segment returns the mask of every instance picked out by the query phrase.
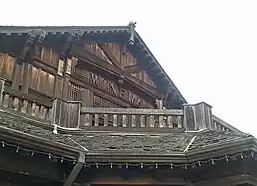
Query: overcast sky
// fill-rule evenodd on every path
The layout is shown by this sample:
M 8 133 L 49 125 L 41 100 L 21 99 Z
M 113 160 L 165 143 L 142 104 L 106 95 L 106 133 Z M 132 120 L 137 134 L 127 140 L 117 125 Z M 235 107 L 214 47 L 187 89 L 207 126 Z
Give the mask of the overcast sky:
M 136 29 L 161 64 L 189 103 L 195 103 L 200 101 L 204 101 L 212 105 L 214 114 L 236 127 L 246 132 L 253 134 L 257 137 L 257 124 L 255 117 L 257 114 L 257 90 L 256 86 L 257 76 L 257 2 L 256 0 L 211 0 L 199 0 L 195 1 L 190 0 L 186 1 L 180 0 L 173 1 L 169 0 L 152 0 L 148 1 L 144 0 L 96 0 L 74 0 L 70 1 L 52 0 L 24 0 L 20 1 L 14 0 L 1 0 L 0 25 L 45 25 L 54 25 L 65 26 L 73 25 L 77 26 L 100 25 L 126 25 L 131 21 L 137 21 L 137 25 Z

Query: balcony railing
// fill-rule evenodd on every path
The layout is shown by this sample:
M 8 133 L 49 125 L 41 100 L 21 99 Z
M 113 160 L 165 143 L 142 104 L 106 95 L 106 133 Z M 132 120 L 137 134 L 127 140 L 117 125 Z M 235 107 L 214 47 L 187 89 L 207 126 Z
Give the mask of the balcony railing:
M 182 110 L 174 110 L 166 109 L 168 110 L 152 109 L 144 109 L 122 108 L 93 108 L 81 107 L 80 125 L 81 127 L 92 126 L 102 126 L 125 127 L 138 127 L 142 128 L 149 127 L 154 128 L 152 127 L 165 128 L 163 127 L 172 128 L 182 128 L 182 124 L 183 112 Z
M 0 79 L 0 107 L 9 109 L 43 120 L 47 121 L 47 123 L 56 124 L 61 127 L 76 129 L 87 129 L 94 128 L 94 130 L 106 128 L 111 128 L 114 130 L 118 128 L 128 128 L 132 129 L 141 128 L 140 130 L 144 130 L 158 128 L 168 129 L 171 128 L 183 128 L 187 130 L 195 130 L 208 128 L 209 129 L 223 131 L 230 131 L 241 132 L 212 114 L 210 105 L 202 103 L 191 105 L 185 105 L 183 109 L 145 109 L 123 108 L 103 108 L 81 107 L 81 101 L 66 101 L 58 99 L 51 100 L 48 98 L 39 97 L 35 95 L 23 93 L 12 89 L 10 85 L 5 84 L 4 80 Z

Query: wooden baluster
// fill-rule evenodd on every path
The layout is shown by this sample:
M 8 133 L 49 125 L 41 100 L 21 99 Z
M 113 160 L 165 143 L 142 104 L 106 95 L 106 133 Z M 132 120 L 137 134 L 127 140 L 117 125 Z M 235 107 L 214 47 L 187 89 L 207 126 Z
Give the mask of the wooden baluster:
M 8 108 L 9 102 L 9 96 L 10 98 L 9 94 L 5 94 L 3 100 L 3 106 L 4 108 Z
M 26 114 L 27 112 L 28 101 L 26 100 L 24 100 L 22 101 L 21 112 Z
M 92 126 L 92 116 L 89 114 L 85 114 L 85 124 L 83 125 L 88 126 Z
M 108 126 L 108 114 L 104 114 L 104 126 Z
M 168 126 L 166 127 L 173 128 L 172 117 L 173 116 L 168 116 L 167 119 L 167 124 Z
M 140 115 L 140 127 L 146 127 L 145 120 L 145 115 Z
M 131 125 L 132 127 L 136 127 L 136 116 L 135 115 L 131 115 Z
M 42 105 L 41 104 L 39 111 L 39 118 L 44 119 L 45 118 L 44 115 L 44 110 L 46 108 Z
M 182 128 L 182 121 L 181 116 L 177 116 L 177 120 L 178 128 Z
M 32 111 L 31 115 L 34 116 L 36 116 L 36 106 L 37 108 L 36 103 L 32 103 Z
M 8 104 L 8 108 L 14 109 L 13 108 L 13 103 L 14 97 L 10 95 L 9 98 Z
M 39 118 L 40 116 L 40 106 L 38 105 L 36 105 L 35 112 L 35 116 Z
M 213 122 L 214 128 L 216 131 L 217 129 L 217 122 L 215 121 Z
M 127 115 L 122 115 L 122 125 L 123 127 L 127 127 Z
M 17 111 L 19 106 L 19 98 L 15 97 L 12 102 L 12 106 L 13 110 Z
M 32 108 L 32 103 L 30 102 L 28 102 L 27 107 L 27 113 L 28 115 L 32 115 L 32 111 L 33 113 Z
M 94 117 L 95 120 L 95 124 L 94 122 L 95 126 L 99 126 L 99 114 L 95 114 L 94 116 L 95 118 Z
M 161 114 L 159 117 L 159 127 L 161 128 L 165 127 L 164 120 L 163 116 Z
M 118 120 L 117 114 L 114 114 L 113 117 L 113 127 L 117 127 L 117 118 Z
M 51 121 L 52 117 L 52 113 L 53 109 L 51 108 L 48 109 L 47 107 L 45 110 L 45 117 L 46 119 Z
M 154 127 L 155 125 L 155 119 L 153 115 L 150 115 L 149 118 L 149 123 L 150 127 Z

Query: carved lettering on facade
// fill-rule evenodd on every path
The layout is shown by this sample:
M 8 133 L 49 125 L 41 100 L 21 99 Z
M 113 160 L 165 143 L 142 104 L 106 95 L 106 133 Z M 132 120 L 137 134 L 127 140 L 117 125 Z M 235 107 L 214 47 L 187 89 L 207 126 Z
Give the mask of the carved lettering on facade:
M 129 102 L 134 104 L 139 105 L 141 104 L 141 99 L 137 95 L 130 91 L 126 89 L 122 88 L 121 88 L 112 82 L 105 79 L 93 73 L 90 73 L 90 75 L 91 83 L 95 86 L 103 90 L 107 91 L 107 92 L 123 99 Z

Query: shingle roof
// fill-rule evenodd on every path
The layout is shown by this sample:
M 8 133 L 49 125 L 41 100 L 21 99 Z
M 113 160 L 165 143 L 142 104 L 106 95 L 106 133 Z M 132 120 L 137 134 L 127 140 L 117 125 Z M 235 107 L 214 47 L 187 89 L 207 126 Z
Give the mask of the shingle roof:
M 0 112 L 0 127 L 2 126 L 21 132 L 47 140 L 64 144 L 73 147 L 81 148 L 84 147 L 90 151 L 88 152 L 105 152 L 144 153 L 152 152 L 153 153 L 173 153 L 179 152 L 183 153 L 186 148 L 190 151 L 204 148 L 209 145 L 226 143 L 232 140 L 244 139 L 251 135 L 239 133 L 239 134 L 232 132 L 205 131 L 199 132 L 176 132 L 168 134 L 150 134 L 142 133 L 144 134 L 122 133 L 87 133 L 85 130 L 85 133 L 81 135 L 54 134 L 51 127 L 49 123 L 44 123 L 44 126 L 49 125 L 49 129 L 41 128 L 38 123 L 33 123 L 33 120 L 23 117 L 5 112 Z

